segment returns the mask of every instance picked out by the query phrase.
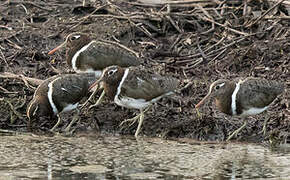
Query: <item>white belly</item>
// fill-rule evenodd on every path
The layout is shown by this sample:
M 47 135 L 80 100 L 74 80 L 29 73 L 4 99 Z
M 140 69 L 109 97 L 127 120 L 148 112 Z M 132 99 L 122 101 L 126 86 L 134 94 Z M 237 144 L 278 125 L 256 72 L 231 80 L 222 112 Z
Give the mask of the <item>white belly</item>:
M 85 70 L 87 71 L 82 71 L 78 69 L 75 70 L 75 72 L 80 73 L 94 73 L 97 78 L 101 77 L 102 73 L 102 71 L 100 70 L 95 70 L 91 68 L 89 69 Z
M 76 108 L 77 108 L 77 107 L 79 103 L 75 103 L 77 104 L 69 104 L 61 111 L 64 112 L 71 111 L 72 110 Z
M 251 108 L 242 112 L 243 113 L 239 115 L 241 116 L 246 116 L 255 115 L 261 113 L 267 109 L 269 107 L 267 106 L 263 108 Z
M 125 97 L 119 98 L 115 97 L 114 101 L 117 105 L 122 106 L 127 108 L 138 109 L 144 109 L 150 105 L 151 103 L 152 102 L 147 102 L 143 99 L 134 99 L 129 97 Z

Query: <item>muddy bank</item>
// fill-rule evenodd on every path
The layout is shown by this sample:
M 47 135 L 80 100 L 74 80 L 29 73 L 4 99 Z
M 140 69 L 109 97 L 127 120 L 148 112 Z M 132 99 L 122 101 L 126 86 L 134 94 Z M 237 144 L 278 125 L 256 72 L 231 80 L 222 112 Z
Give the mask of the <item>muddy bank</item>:
M 286 84 L 286 91 L 274 101 L 267 113 L 248 118 L 250 124 L 238 135 L 238 140 L 261 142 L 270 138 L 275 141 L 286 140 L 289 134 L 290 116 L 289 106 L 290 60 L 290 37 L 289 4 L 275 1 L 250 1 L 246 4 L 235 1 L 196 4 L 179 2 L 168 6 L 164 4 L 151 4 L 134 1 L 113 1 L 109 3 L 105 1 L 87 1 L 84 7 L 81 0 L 76 2 L 47 0 L 38 2 L 30 1 L 14 1 L 0 5 L 0 71 L 13 73 L 40 79 L 45 79 L 55 74 L 72 72 L 68 67 L 65 61 L 65 49 L 52 56 L 47 55 L 48 51 L 59 45 L 67 34 L 78 31 L 92 34 L 97 39 L 117 41 L 138 53 L 142 59 L 142 64 L 164 75 L 169 74 L 180 79 L 182 91 L 169 98 L 165 98 L 157 103 L 152 110 L 146 113 L 141 135 L 173 138 L 186 137 L 201 140 L 223 140 L 234 130 L 243 125 L 241 119 L 230 117 L 221 113 L 210 103 L 201 109 L 202 117 L 197 116 L 194 106 L 207 92 L 210 83 L 220 78 L 231 78 L 252 76 L 278 80 Z M 36 86 L 32 84 L 29 85 L 18 79 L 1 77 L 0 78 L 0 128 L 26 132 L 26 124 L 27 118 L 25 114 L 26 106 L 31 99 Z M 123 109 L 110 102 L 106 101 L 100 106 L 89 111 L 82 111 L 81 120 L 75 127 L 79 131 L 91 129 L 105 133 L 131 134 L 135 132 L 137 124 L 121 130 L 118 126 L 122 120 L 133 117 L 136 110 Z M 44 132 L 53 126 L 57 119 L 42 119 L 35 127 L 35 132 Z M 267 128 L 267 135 L 258 134 L 267 115 L 270 119 Z M 70 119 L 71 115 L 65 115 L 65 119 Z

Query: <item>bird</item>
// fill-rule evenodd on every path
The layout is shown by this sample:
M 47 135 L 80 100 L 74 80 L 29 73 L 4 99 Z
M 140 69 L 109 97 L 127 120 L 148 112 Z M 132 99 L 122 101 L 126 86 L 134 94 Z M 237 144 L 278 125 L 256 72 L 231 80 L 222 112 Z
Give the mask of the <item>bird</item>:
M 26 114 L 29 120 L 28 123 L 28 128 L 30 128 L 32 120 L 42 116 L 48 116 L 52 117 L 57 116 L 58 120 L 51 130 L 53 131 L 57 128 L 61 121 L 60 113 L 70 111 L 77 108 L 80 101 L 88 94 L 90 85 L 97 80 L 97 76 L 92 73 L 83 73 L 81 74 L 68 74 L 56 75 L 49 78 L 45 80 L 39 85 L 35 91 L 32 99 L 27 106 Z M 71 125 L 78 119 L 74 118 L 64 131 L 69 132 Z
M 76 33 L 72 33 L 67 36 L 65 42 L 60 45 L 49 52 L 48 54 L 51 55 L 65 45 L 66 45 L 66 59 L 68 66 L 76 72 L 80 73 L 87 72 L 94 73 L 98 76 L 101 76 L 103 69 L 112 65 L 117 65 L 121 67 L 125 67 L 136 66 L 140 65 L 140 60 L 136 54 L 132 51 L 125 47 L 111 42 L 107 42 L 99 40 L 95 40 L 90 37 L 89 34 L 77 32 Z M 101 101 L 105 94 L 103 90 L 98 100 L 94 106 L 98 105 Z M 96 89 L 84 105 L 95 95 L 97 89 Z
M 255 115 L 261 113 L 266 110 L 269 106 L 276 98 L 279 95 L 284 92 L 284 84 L 273 80 L 269 80 L 261 78 L 248 77 L 246 78 L 237 78 L 233 80 L 220 79 L 212 83 L 210 86 L 208 94 L 195 106 L 196 109 L 200 108 L 206 101 L 212 97 L 215 99 L 215 103 L 218 109 L 222 112 L 228 115 L 241 117 L 244 119 L 248 116 Z M 247 120 L 244 120 L 244 124 L 238 129 L 231 134 L 227 139 L 228 142 L 232 137 L 237 135 L 247 124 Z M 264 135 L 266 132 L 266 124 L 268 120 L 265 119 L 263 129 Z
M 135 133 L 135 137 L 137 138 L 141 128 L 144 118 L 144 113 L 149 110 L 152 104 L 156 102 L 163 97 L 173 94 L 177 88 L 179 84 L 178 79 L 172 77 L 166 76 L 162 76 L 156 73 L 151 72 L 143 66 L 123 68 L 119 66 L 111 66 L 106 68 L 105 68 L 100 79 L 95 82 L 90 88 L 90 89 L 97 85 L 97 84 L 101 83 L 107 96 L 118 105 L 127 108 L 140 110 L 140 114 L 139 114 L 133 118 L 125 120 L 120 124 L 120 126 L 127 122 L 131 122 L 131 126 L 138 118 L 138 125 L 137 129 Z
M 90 38 L 88 34 L 82 33 L 76 32 L 78 33 L 72 33 L 67 36 L 65 41 L 60 45 L 49 52 L 48 54 L 51 55 L 65 45 L 66 45 L 66 59 L 67 63 L 74 71 L 79 73 L 88 72 L 94 72 L 100 76 L 101 76 L 103 69 L 109 66 L 113 65 L 117 65 L 121 67 L 125 67 L 136 66 L 140 65 L 140 61 L 137 55 L 125 48 L 112 43 L 99 40 L 94 40 Z

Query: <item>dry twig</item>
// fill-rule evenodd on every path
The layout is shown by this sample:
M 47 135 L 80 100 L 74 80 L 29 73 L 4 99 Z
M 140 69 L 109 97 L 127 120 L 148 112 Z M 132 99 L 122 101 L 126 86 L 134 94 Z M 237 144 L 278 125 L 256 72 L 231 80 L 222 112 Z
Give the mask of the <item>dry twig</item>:
M 266 12 L 257 18 L 256 20 L 252 21 L 253 22 L 245 26 L 248 28 L 254 25 L 258 22 L 269 13 L 278 6 L 284 1 L 286 0 L 280 0 L 280 1 L 276 3 L 273 7 L 269 8 Z
M 20 74 L 15 74 L 8 72 L 3 72 L 5 73 L 0 73 L 0 78 L 10 78 L 19 79 L 23 81 L 28 88 L 30 88 L 32 87 L 28 84 L 32 84 L 33 86 L 37 86 L 41 84 L 43 81 L 44 80 L 33 78 L 27 77 L 21 74 L 19 75 Z

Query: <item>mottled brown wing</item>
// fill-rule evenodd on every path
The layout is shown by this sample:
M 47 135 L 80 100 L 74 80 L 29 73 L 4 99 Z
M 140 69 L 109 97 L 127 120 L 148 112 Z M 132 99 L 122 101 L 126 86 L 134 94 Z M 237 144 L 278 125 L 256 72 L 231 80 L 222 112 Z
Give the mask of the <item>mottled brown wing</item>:
M 53 95 L 52 93 L 53 100 L 56 106 L 58 106 L 57 108 L 66 106 L 68 104 L 74 104 L 80 101 L 87 94 L 88 90 L 88 81 L 87 76 L 83 75 L 75 74 L 71 74 L 69 75 L 65 75 L 60 79 L 58 79 L 53 82 Z
M 127 77 L 122 86 L 120 95 L 137 99 L 144 99 L 147 101 L 149 101 L 155 98 L 165 95 L 170 92 L 173 92 L 177 87 L 179 83 L 177 79 L 171 77 L 167 77 L 147 71 L 145 69 L 137 67 L 138 68 L 130 68 L 130 70 Z
M 93 67 L 93 69 L 103 69 L 109 66 L 113 65 L 117 65 L 121 67 L 123 67 L 136 66 L 140 64 L 140 62 L 138 58 L 130 52 L 125 49 L 120 47 L 116 45 L 105 42 L 97 41 L 93 41 L 89 47 L 84 51 L 82 53 L 81 52 L 79 58 L 82 59 L 76 63 L 84 62 L 78 65 L 81 66 L 87 66 L 82 68 L 91 67 Z
M 267 79 L 248 78 L 246 81 L 242 83 L 239 91 L 237 95 L 237 99 L 244 99 L 241 102 L 242 107 L 253 107 L 262 108 L 269 105 L 272 101 L 273 102 L 276 97 L 284 91 L 284 87 L 283 84 L 275 81 L 265 80 Z
M 48 84 L 52 81 L 59 77 L 60 77 L 60 75 L 56 75 L 54 76 L 53 76 L 49 78 L 48 78 L 41 83 L 37 88 L 35 91 L 34 96 L 37 94 L 38 95 L 46 96 L 48 91 Z

